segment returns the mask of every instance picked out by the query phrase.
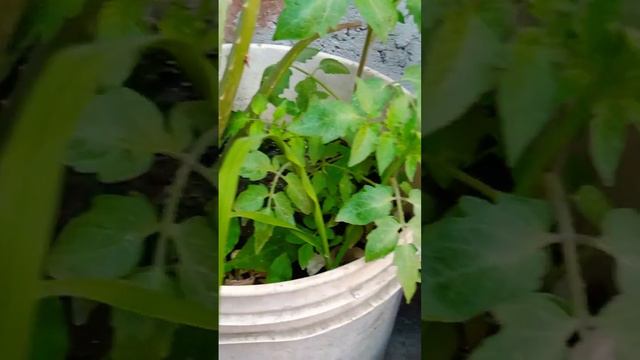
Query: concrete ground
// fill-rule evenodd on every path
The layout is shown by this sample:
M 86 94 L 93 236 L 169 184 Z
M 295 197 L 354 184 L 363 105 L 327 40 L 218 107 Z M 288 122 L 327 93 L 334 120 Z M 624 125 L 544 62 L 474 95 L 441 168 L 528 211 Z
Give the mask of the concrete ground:
M 410 65 L 421 63 L 421 39 L 420 34 L 413 22 L 411 16 L 406 16 L 406 24 L 399 23 L 396 28 L 390 35 L 386 43 L 375 41 L 372 45 L 368 58 L 367 66 L 379 71 L 396 80 L 401 78 L 403 74 L 403 69 Z M 359 60 L 366 35 L 366 27 L 362 27 L 338 32 L 315 42 L 311 45 L 325 52 L 343 57 L 355 61 Z M 291 45 L 293 41 L 273 41 L 272 37 L 275 30 L 277 17 L 282 8 L 282 0 L 263 0 L 262 15 L 259 21 L 253 41 L 257 43 L 267 43 Z M 348 12 L 342 22 L 362 21 L 356 8 L 350 5 Z M 235 21 L 234 10 L 237 10 L 239 1 L 234 1 L 227 28 L 227 40 L 232 32 Z

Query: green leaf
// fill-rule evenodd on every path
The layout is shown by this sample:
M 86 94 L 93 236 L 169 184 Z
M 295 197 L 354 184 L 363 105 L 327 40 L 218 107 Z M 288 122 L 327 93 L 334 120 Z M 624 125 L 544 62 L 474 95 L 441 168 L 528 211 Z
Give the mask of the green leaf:
M 269 192 L 265 185 L 261 184 L 256 185 L 249 185 L 247 189 L 238 195 L 237 200 L 236 198 L 234 209 L 241 211 L 257 211 L 264 207 L 264 201 L 269 194 Z
M 307 112 L 303 114 L 300 120 L 294 122 L 289 125 L 289 130 L 296 134 L 306 136 L 320 136 L 324 144 L 345 136 L 349 130 L 355 130 L 362 120 L 356 113 L 352 106 L 343 102 L 336 100 L 328 99 L 312 102 L 309 106 Z
M 277 105 L 279 105 L 282 101 L 280 95 L 289 87 L 290 83 L 290 79 L 292 75 L 291 69 L 287 69 L 283 76 L 279 80 L 279 81 L 274 88 L 269 97 L 269 101 Z M 276 69 L 276 65 L 272 65 L 264 69 L 263 75 L 261 81 L 261 88 L 265 81 L 271 77 L 273 73 Z
M 312 185 L 316 193 L 319 194 L 326 188 L 327 184 L 327 175 L 323 172 L 318 172 L 313 176 L 312 181 Z
M 320 49 L 313 48 L 309 47 L 307 47 L 300 53 L 296 59 L 296 62 L 304 63 L 309 60 L 316 56 L 320 51 Z
M 258 254 L 273 234 L 274 226 L 267 223 L 260 222 L 258 221 L 254 221 L 254 231 L 253 235 L 255 239 L 255 253 Z M 274 215 L 271 209 L 265 208 L 258 212 L 267 216 L 272 217 Z
M 281 102 L 276 108 L 274 111 L 273 116 L 273 121 L 274 123 L 283 118 L 287 113 L 287 102 L 285 101 L 286 102 Z
M 267 108 L 268 102 L 268 100 L 263 94 L 259 93 L 254 96 L 254 97 L 250 105 L 252 110 L 255 114 L 259 115 L 264 112 Z
M 111 356 L 114 360 L 124 360 L 132 357 L 140 359 L 149 358 L 164 358 L 169 354 L 171 347 L 171 342 L 176 325 L 168 322 L 143 316 L 129 311 L 114 309 L 112 313 L 112 326 L 114 330 L 114 337 Z M 161 292 L 171 295 L 176 291 L 173 282 L 165 275 L 158 276 L 158 273 L 153 270 L 136 274 L 130 281 L 144 288 Z
M 269 268 L 275 259 L 285 251 L 290 258 L 295 258 L 299 245 L 293 245 L 285 240 L 285 233 L 281 232 L 277 229 L 274 232 L 274 241 L 267 242 L 258 255 L 255 251 L 255 238 L 251 236 L 243 247 L 232 260 L 225 264 L 226 271 L 237 269 L 241 269 L 245 270 L 249 269 L 264 272 L 268 272 Z
M 606 186 L 613 186 L 615 181 L 615 175 L 619 164 L 620 158 L 624 150 L 627 137 L 627 120 L 625 114 L 615 104 L 605 103 L 596 107 L 594 117 L 591 121 L 590 125 L 590 153 L 595 167 Z
M 421 27 L 422 19 L 421 0 L 407 0 L 407 7 L 410 13 L 413 17 L 414 21 L 418 26 L 419 28 Z
M 174 149 L 177 152 L 183 151 L 191 145 L 195 138 L 201 135 L 213 126 L 211 119 L 214 117 L 214 113 L 211 109 L 210 105 L 205 101 L 187 101 L 176 104 L 170 111 L 169 116 L 169 130 L 175 144 Z M 234 125 L 237 125 L 238 118 L 247 115 L 244 113 L 236 113 L 234 119 Z M 231 127 L 229 130 L 232 131 Z
M 298 261 L 302 269 L 306 269 L 311 259 L 315 254 L 314 248 L 312 245 L 308 244 L 303 244 L 298 250 Z
M 245 112 L 234 112 L 231 114 L 229 126 L 227 127 L 225 135 L 225 139 L 233 138 L 244 128 L 251 122 L 250 116 Z
M 412 154 L 412 155 L 407 156 L 407 157 L 405 161 L 405 173 L 408 179 L 412 181 L 416 175 L 417 166 L 419 161 L 419 160 L 418 156 Z
M 422 212 L 421 214 L 422 200 L 422 193 L 420 189 L 413 189 L 409 192 L 409 196 L 408 201 L 412 204 L 413 208 L 414 217 L 419 218 L 421 218 Z
M 206 329 L 217 330 L 218 323 L 217 312 L 196 302 L 186 300 L 175 295 L 142 287 L 129 281 L 121 280 L 86 279 L 71 279 L 69 280 L 50 280 L 41 282 L 42 295 L 47 296 L 72 296 L 100 302 L 120 309 L 134 312 L 143 315 L 171 322 L 199 327 Z M 217 308 L 217 303 L 212 305 Z
M 356 91 L 353 97 L 353 102 L 355 106 L 370 118 L 375 118 L 381 115 L 382 110 L 387 104 L 392 96 L 392 92 L 385 81 L 379 78 L 374 77 L 363 80 L 358 77 Z
M 633 360 L 637 358 L 638 351 L 637 346 L 639 337 L 638 324 L 640 320 L 640 313 L 637 307 L 639 299 L 637 295 L 623 294 L 614 298 L 601 312 L 596 319 L 595 323 L 603 332 L 613 349 L 614 356 L 609 358 L 620 360 Z
M 32 42 L 39 40 L 45 42 L 52 39 L 58 32 L 67 20 L 81 13 L 86 0 L 67 0 L 63 1 L 55 0 L 45 0 L 33 4 L 36 5 L 29 9 L 26 19 L 26 27 L 28 32 L 25 36 L 25 45 L 29 45 Z
M 53 236 L 54 223 L 59 209 L 59 196 L 64 172 L 60 161 L 82 110 L 91 100 L 98 89 L 104 74 L 111 66 L 109 60 L 115 51 L 123 58 L 136 59 L 141 49 L 155 42 L 155 38 L 137 38 L 126 41 L 65 47 L 45 59 L 41 69 L 22 99 L 20 109 L 13 120 L 0 153 L 0 207 L 0 228 L 10 235 L 11 241 L 0 241 L 0 287 L 5 295 L 0 298 L 0 313 L 3 320 L 0 324 L 0 333 L 12 335 L 0 337 L 0 345 L 3 357 L 10 359 L 27 359 L 27 345 L 34 308 L 38 299 L 39 277 L 33 275 L 42 273 L 44 253 Z M 7 15 L 16 14 L 18 9 L 2 7 L 3 27 L 13 23 L 4 21 Z M 57 119 L 52 127 L 51 119 Z
M 403 244 L 405 245 L 400 245 L 395 248 L 394 257 L 394 263 L 397 268 L 397 276 L 399 281 L 402 286 L 406 301 L 409 303 L 415 293 L 417 285 L 416 285 L 420 280 L 420 258 L 418 255 L 414 246 L 410 244 Z
M 294 212 L 292 205 L 290 200 L 284 192 L 279 192 L 274 195 L 273 199 L 274 205 L 274 209 L 276 217 L 293 225 L 295 225 L 295 221 L 293 216 Z
M 334 59 L 329 58 L 325 58 L 319 64 L 318 68 L 327 74 L 350 74 L 350 70 L 344 65 L 340 62 Z
M 310 0 L 306 1 L 292 0 L 285 0 L 285 7 L 278 20 L 276 30 L 273 37 L 274 40 L 298 40 L 310 37 L 316 34 L 322 35 L 326 34 L 329 29 L 337 25 L 340 20 L 346 13 L 348 1 L 342 0 Z
M 369 155 L 375 151 L 378 140 L 378 132 L 373 129 L 368 124 L 360 128 L 356 134 L 351 149 L 348 166 L 352 167 L 364 161 Z
M 67 355 L 69 340 L 67 324 L 64 309 L 60 299 L 56 298 L 42 299 L 38 305 L 36 316 L 32 330 L 32 338 L 31 353 L 29 357 L 30 360 L 64 359 Z
M 292 276 L 292 269 L 291 262 L 287 254 L 288 253 L 283 253 L 275 259 L 269 268 L 266 279 L 267 283 L 272 283 L 286 281 L 291 280 Z
M 383 217 L 388 215 L 392 207 L 392 203 L 393 197 L 392 190 L 389 186 L 381 185 L 377 185 L 374 187 L 369 185 L 365 185 L 364 189 L 352 196 L 340 210 L 335 221 L 358 225 L 365 225 Z
M 616 276 L 618 287 L 622 292 L 627 293 L 640 294 L 640 215 L 637 211 L 630 209 L 614 209 L 607 214 L 602 225 L 602 230 L 603 236 L 601 245 L 605 251 L 615 257 L 616 261 Z
M 226 190 L 219 194 L 218 209 L 218 251 L 219 283 L 222 283 L 222 278 L 224 274 L 225 253 L 227 244 L 226 242 L 229 236 L 230 225 L 232 218 L 233 204 L 236 197 L 238 184 L 242 165 L 245 161 L 246 156 L 253 150 L 257 149 L 260 145 L 263 138 L 259 136 L 240 138 L 235 140 L 228 151 L 220 168 L 220 173 L 226 175 L 220 177 L 220 181 L 219 188 Z
M 545 272 L 548 259 L 541 249 L 551 223 L 550 211 L 544 202 L 502 194 L 495 205 L 475 198 L 463 197 L 459 206 L 467 216 L 458 218 L 449 218 L 426 227 L 422 244 L 423 271 L 422 297 L 424 318 L 442 321 L 463 321 L 490 309 L 536 290 L 541 284 L 541 277 Z
M 296 102 L 299 108 L 303 110 L 307 108 L 311 99 L 315 94 L 317 90 L 317 83 L 315 79 L 311 77 L 309 77 L 297 83 L 295 87 L 295 90 L 297 94 Z
M 260 151 L 255 150 L 248 153 L 240 170 L 240 176 L 247 178 L 253 181 L 261 180 L 268 174 L 266 173 L 275 171 L 268 156 Z
M 145 198 L 114 195 L 100 195 L 95 198 L 89 211 L 71 220 L 62 231 L 51 251 L 47 263 L 48 272 L 55 278 L 116 278 L 130 273 L 141 258 L 145 238 L 156 231 L 157 223 L 155 209 Z
M 505 360 L 510 359 L 535 360 L 539 359 L 558 360 L 567 359 L 568 352 L 567 341 L 576 328 L 577 321 L 558 305 L 551 296 L 542 294 L 535 294 L 517 300 L 511 303 L 497 307 L 494 312 L 501 326 L 501 330 L 496 335 L 486 339 L 472 355 L 470 360 Z
M 389 127 L 393 129 L 403 129 L 406 123 L 411 119 L 412 113 L 410 105 L 410 101 L 409 97 L 405 93 L 400 95 L 391 100 L 386 116 L 386 121 Z
M 396 12 L 394 1 L 390 0 L 355 0 L 356 6 L 368 24 L 373 30 L 375 35 L 384 42 L 385 42 L 389 33 L 395 26 L 398 18 Z
M 162 19 L 158 24 L 159 30 L 165 37 L 170 38 L 178 39 L 185 42 L 192 43 L 196 46 L 212 46 L 209 44 L 200 44 L 206 42 L 207 26 L 204 19 L 197 17 L 193 10 L 185 4 L 174 2 L 166 9 Z
M 378 170 L 378 174 L 382 174 L 392 162 L 395 157 L 396 153 L 396 146 L 394 137 L 388 132 L 382 134 L 379 139 L 375 152 Z
M 549 121 L 553 113 L 556 87 L 549 50 L 531 41 L 523 35 L 513 46 L 510 61 L 505 72 L 501 76 L 498 92 L 498 105 L 501 118 L 503 135 L 509 164 L 514 167 L 523 152 Z
M 392 216 L 388 216 L 375 221 L 376 228 L 368 234 L 365 250 L 365 257 L 366 261 L 372 261 L 383 257 L 392 252 L 396 247 L 398 240 L 398 233 L 401 227 L 401 226 Z
M 205 218 L 200 216 L 190 218 L 179 224 L 175 229 L 174 242 L 179 256 L 178 274 L 181 289 L 187 298 L 213 308 L 217 301 L 217 270 L 215 262 L 217 250 L 216 245 L 216 235 Z
M 333 208 L 337 205 L 337 198 L 334 196 L 329 196 L 327 197 L 326 197 L 322 205 L 322 211 L 323 213 L 327 213 L 331 212 Z
M 341 200 L 344 202 L 348 201 L 352 194 L 355 189 L 355 187 L 352 182 L 351 180 L 351 176 L 349 173 L 345 172 L 341 178 L 338 185 L 338 189 L 339 191 Z
M 322 158 L 324 154 L 325 145 L 322 142 L 322 138 L 315 136 L 310 136 L 308 141 L 309 145 L 308 150 L 308 155 L 311 163 L 314 164 L 318 162 Z
M 113 39 L 144 34 L 146 31 L 143 20 L 144 14 L 148 0 L 110 0 L 103 4 L 97 19 L 96 30 L 96 35 L 98 39 L 105 40 Z
M 155 153 L 171 147 L 171 141 L 164 129 L 163 116 L 153 103 L 137 93 L 126 88 L 117 88 L 104 94 L 98 95 L 86 109 L 80 119 L 74 136 L 68 146 L 67 164 L 73 167 L 76 171 L 86 173 L 97 173 L 99 179 L 103 182 L 115 182 L 127 180 L 141 175 L 150 168 Z
M 224 255 L 225 257 L 232 252 L 239 241 L 241 233 L 240 223 L 239 223 L 238 219 L 234 218 L 230 220 L 228 236 L 227 238 L 226 247 Z
M 291 161 L 292 163 L 297 165 L 304 164 L 306 161 L 305 155 L 306 149 L 306 142 L 304 138 L 298 137 L 293 137 L 288 142 L 290 150 L 289 152 L 285 154 L 285 157 L 289 157 L 293 158 Z
M 299 177 L 294 173 L 288 173 L 284 178 L 287 183 L 285 191 L 288 196 L 300 211 L 305 214 L 310 214 L 313 210 L 313 204 L 306 192 Z M 318 174 L 314 175 L 314 179 L 318 178 Z M 316 186 L 314 184 L 314 189 Z
M 431 42 L 431 47 L 427 52 L 425 64 L 425 82 L 423 93 L 425 113 L 424 130 L 426 135 L 451 123 L 461 116 L 479 97 L 493 86 L 495 76 L 493 72 L 500 49 L 500 44 L 495 34 L 477 15 L 467 10 L 459 10 L 449 14 Z
M 585 185 L 580 187 L 576 193 L 572 197 L 578 211 L 597 228 L 600 228 L 606 215 L 611 209 L 611 205 L 605 194 L 599 189 L 590 185 Z
M 169 354 L 176 325 L 159 320 L 148 318 L 129 312 L 117 310 L 113 312 L 111 324 L 114 330 L 114 336 L 113 345 L 110 358 L 114 360 L 125 360 L 133 358 L 140 359 L 160 359 L 165 358 Z

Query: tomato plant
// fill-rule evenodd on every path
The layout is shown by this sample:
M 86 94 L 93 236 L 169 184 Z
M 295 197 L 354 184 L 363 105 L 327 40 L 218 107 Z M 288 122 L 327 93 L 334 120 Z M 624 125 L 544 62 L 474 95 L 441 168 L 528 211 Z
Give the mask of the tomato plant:
M 639 223 L 636 189 L 627 185 L 638 181 L 637 172 L 629 171 L 623 155 L 636 148 L 634 139 L 638 126 L 637 68 L 639 61 L 637 5 L 629 1 L 428 1 L 424 27 L 427 44 L 423 90 L 424 132 L 427 205 L 431 204 L 423 240 L 422 313 L 427 322 L 425 332 L 449 329 L 448 342 L 453 345 L 432 350 L 432 358 L 521 359 L 637 359 L 637 311 L 630 305 L 636 303 Z
M 94 2 L 69 0 L 16 3 L 10 14 L 17 27 L 2 41 L 2 84 L 11 90 L 3 110 L 9 135 L 3 137 L 0 171 L 0 222 L 6 231 L 0 242 L 0 287 L 3 293 L 0 345 L 4 356 L 10 359 L 83 357 L 124 359 L 201 357 L 214 352 L 217 326 L 217 297 L 213 206 L 215 181 L 212 166 L 216 153 L 216 62 L 216 28 L 212 26 L 213 4 L 204 0 L 196 9 L 177 1 L 171 4 L 142 0 L 130 1 L 114 0 Z M 78 331 L 85 331 L 98 339 L 84 344 Z M 146 16 L 149 10 L 157 12 L 152 19 Z
M 272 283 L 315 274 L 323 269 L 330 270 L 351 260 L 359 247 L 368 262 L 392 254 L 407 300 L 413 296 L 419 277 L 420 191 L 415 181 L 420 159 L 420 102 L 397 83 L 388 84 L 381 79 L 362 76 L 369 47 L 373 41 L 385 41 L 401 16 L 395 1 L 356 1 L 355 5 L 368 25 L 368 34 L 358 70 L 354 74 L 338 60 L 323 58 L 315 69 L 305 70 L 299 67 L 316 56 L 319 51 L 310 46 L 317 38 L 355 25 L 341 22 L 350 1 L 286 1 L 278 20 L 273 40 L 298 40 L 284 57 L 264 71 L 260 87 L 247 108 L 231 111 L 253 30 L 258 1 L 247 1 L 222 82 L 219 118 L 222 139 L 228 149 L 220 170 L 221 186 L 225 190 L 220 199 L 220 264 L 227 284 L 268 282 Z M 339 99 L 332 88 L 318 78 L 317 74 L 348 78 L 357 75 L 355 91 L 349 100 Z M 404 82 L 419 88 L 419 66 L 406 68 Z M 420 3 L 412 2 L 409 11 L 419 21 Z M 290 81 L 294 70 L 305 77 L 294 85 Z M 283 93 L 288 87 L 295 91 L 295 97 L 284 97 Z

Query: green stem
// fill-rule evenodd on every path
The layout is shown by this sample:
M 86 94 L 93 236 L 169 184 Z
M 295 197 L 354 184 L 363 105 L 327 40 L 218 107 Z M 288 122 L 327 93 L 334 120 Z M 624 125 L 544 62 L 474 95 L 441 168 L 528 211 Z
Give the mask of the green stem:
M 189 162 L 192 167 L 192 171 L 198 174 L 209 182 L 212 186 L 216 187 L 216 183 L 213 174 L 213 170 L 203 165 L 199 162 L 195 160 L 188 154 L 176 152 L 164 152 L 161 154 L 167 156 L 184 163 Z
M 347 168 L 345 168 L 341 166 L 329 163 L 325 163 L 324 166 L 327 166 L 337 168 L 345 172 L 347 172 L 357 178 L 361 179 L 369 184 L 374 186 L 378 184 L 368 178 L 364 176 L 359 175 Z
M 292 68 L 308 76 L 315 81 L 322 87 L 332 96 L 336 99 L 340 99 L 339 98 L 327 85 L 312 74 L 296 66 L 292 66 Z
M 154 257 L 154 264 L 158 272 L 164 272 L 167 247 L 167 243 L 171 235 L 172 230 L 175 224 L 179 204 L 184 190 L 188 182 L 189 176 L 193 169 L 193 165 L 215 141 L 216 133 L 215 128 L 205 133 L 197 140 L 187 158 L 177 170 L 174 182 L 170 185 L 169 194 L 164 207 L 156 251 Z
M 270 191 L 268 196 L 267 205 L 267 209 L 270 209 L 271 207 L 272 198 L 274 197 L 277 184 L 282 174 L 291 164 L 290 162 L 289 162 L 280 167 L 280 168 L 275 174 L 274 178 L 271 184 Z
M 406 224 L 405 218 L 402 201 L 402 195 L 396 179 L 397 178 L 393 177 L 390 180 L 393 188 L 394 190 L 395 198 L 397 209 L 397 215 L 399 220 L 402 225 Z
M 524 195 L 528 195 L 532 193 L 544 173 L 563 150 L 580 132 L 588 122 L 590 118 L 589 113 L 591 108 L 590 101 L 591 96 L 587 94 L 577 101 L 568 117 L 551 122 L 542 134 L 536 138 L 530 149 L 525 155 L 513 171 L 517 184 L 515 192 Z
M 585 291 L 585 286 L 581 272 L 577 250 L 576 235 L 573 225 L 573 221 L 570 210 L 565 191 L 560 179 L 557 174 L 551 173 L 546 176 L 546 182 L 550 198 L 557 216 L 560 234 L 563 238 L 562 247 L 567 274 L 573 308 L 580 322 L 580 328 L 584 331 L 589 321 L 590 316 L 588 308 L 588 303 Z
M 363 72 L 366 65 L 367 60 L 370 46 L 372 42 L 373 38 L 373 31 L 372 29 L 369 25 L 367 28 L 367 33 L 364 45 L 359 64 L 356 75 L 359 78 L 361 78 Z
M 322 242 L 323 254 L 328 269 L 332 269 L 335 265 L 331 255 L 326 231 L 326 227 L 317 195 L 312 185 L 303 163 L 302 163 L 292 154 L 291 150 L 281 138 L 275 135 L 271 135 L 266 137 L 274 141 L 279 148 L 283 151 L 285 155 L 293 164 L 307 194 L 314 204 L 314 220 Z
M 220 128 L 219 134 L 224 134 L 229 118 L 242 75 L 244 71 L 244 61 L 250 46 L 258 16 L 260 5 L 260 0 L 247 0 L 243 7 L 237 34 L 237 39 L 228 58 L 227 66 L 221 84 L 221 93 L 219 101 L 219 113 L 218 124 Z
M 586 246 L 599 250 L 611 255 L 606 246 L 597 238 L 589 235 L 576 233 L 574 238 L 577 245 Z M 557 244 L 562 244 L 564 241 L 564 236 L 557 234 L 549 234 L 543 238 L 541 242 L 541 246 L 547 246 Z
M 341 264 L 344 257 L 347 251 L 350 249 L 361 239 L 363 231 L 361 233 L 360 231 L 360 236 L 353 236 L 348 239 L 350 241 L 345 240 L 342 244 L 336 256 L 335 260 L 335 264 L 337 265 Z M 345 238 L 347 237 L 345 234 Z
M 457 180 L 482 194 L 494 202 L 497 201 L 500 191 L 495 189 L 483 182 L 473 177 L 459 169 L 444 163 L 439 163 L 439 166 L 453 176 Z
M 269 98 L 276 87 L 303 50 L 307 48 L 313 41 L 319 39 L 319 35 L 317 34 L 305 39 L 301 40 L 294 45 L 280 61 L 276 64 L 272 73 L 261 86 L 256 95 L 260 94 L 267 98 Z M 362 24 L 358 22 L 351 22 L 338 25 L 337 27 L 329 30 L 329 33 L 360 26 Z M 250 105 L 248 105 L 245 111 L 252 113 Z

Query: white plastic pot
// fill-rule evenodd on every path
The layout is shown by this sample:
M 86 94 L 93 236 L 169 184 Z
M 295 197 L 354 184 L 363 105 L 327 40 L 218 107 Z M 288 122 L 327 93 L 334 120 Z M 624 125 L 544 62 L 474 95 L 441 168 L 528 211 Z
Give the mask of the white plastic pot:
M 220 290 L 219 357 L 223 360 L 375 360 L 383 358 L 402 296 L 391 254 L 383 259 L 367 263 L 362 258 L 333 270 L 306 278 L 273 284 L 240 286 L 222 286 Z M 260 44 L 251 46 L 249 57 L 237 97 L 236 108 L 244 108 L 258 89 L 264 69 L 281 59 L 290 48 L 286 46 Z M 319 72 L 315 75 L 333 89 L 337 95 L 346 99 L 350 98 L 354 83 L 354 75 L 329 75 Z M 323 58 L 337 59 L 355 73 L 358 63 L 324 53 L 320 53 L 305 64 L 297 65 L 311 72 Z M 366 68 L 364 76 L 375 76 L 391 82 L 390 78 Z M 305 77 L 294 69 L 290 88 Z M 227 44 L 223 49 L 221 68 L 225 67 L 225 58 L 230 48 Z M 285 94 L 294 95 L 288 90 Z

